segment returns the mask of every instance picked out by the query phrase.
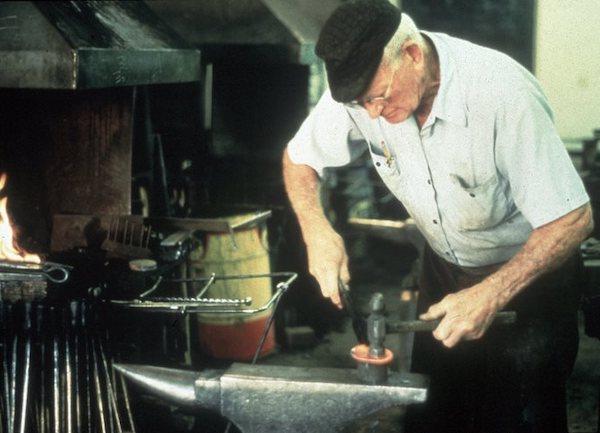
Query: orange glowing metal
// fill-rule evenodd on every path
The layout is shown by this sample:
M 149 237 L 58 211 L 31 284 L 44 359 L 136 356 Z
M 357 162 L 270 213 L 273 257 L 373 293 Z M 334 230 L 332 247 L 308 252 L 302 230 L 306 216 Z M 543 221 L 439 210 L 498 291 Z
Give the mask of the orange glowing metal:
M 7 197 L 0 198 L 0 260 L 40 263 L 42 259 L 37 255 L 28 253 L 19 248 L 13 236 L 13 230 L 7 210 Z M 7 179 L 6 173 L 0 174 L 0 192 L 4 189 Z

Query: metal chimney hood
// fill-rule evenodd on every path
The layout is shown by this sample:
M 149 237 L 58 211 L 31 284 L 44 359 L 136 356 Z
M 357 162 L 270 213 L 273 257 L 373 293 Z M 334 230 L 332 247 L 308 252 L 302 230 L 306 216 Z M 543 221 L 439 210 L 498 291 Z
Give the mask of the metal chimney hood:
M 322 25 L 337 6 L 341 4 L 341 0 L 153 0 L 149 0 L 145 2 L 186 40 L 194 46 L 224 56 L 237 56 L 257 62 L 283 62 L 309 65 L 318 61 L 314 49 Z
M 12 88 L 83 89 L 195 81 L 200 79 L 200 52 L 190 47 L 185 41 L 166 25 L 142 1 L 0 1 L 0 87 Z

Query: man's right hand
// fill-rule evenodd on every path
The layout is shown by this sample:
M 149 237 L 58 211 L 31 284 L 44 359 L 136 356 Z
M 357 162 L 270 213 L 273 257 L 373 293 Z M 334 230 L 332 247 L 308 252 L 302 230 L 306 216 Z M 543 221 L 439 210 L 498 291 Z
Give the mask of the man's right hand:
M 338 290 L 338 283 L 340 279 L 347 285 L 350 279 L 348 269 L 348 258 L 342 237 L 334 231 L 324 214 L 320 200 L 320 182 L 315 170 L 305 164 L 295 164 L 290 158 L 286 149 L 283 155 L 282 163 L 284 180 L 287 193 L 300 225 L 308 256 L 309 271 L 316 279 L 324 297 L 330 298 L 338 308 L 342 308 Z
M 331 229 L 327 228 L 322 230 L 313 230 L 313 233 L 305 239 L 307 250 L 309 271 L 316 279 L 324 297 L 329 298 L 340 309 L 343 307 L 341 302 L 338 288 L 340 279 L 347 285 L 350 279 L 348 268 L 348 258 L 343 240 L 340 235 Z

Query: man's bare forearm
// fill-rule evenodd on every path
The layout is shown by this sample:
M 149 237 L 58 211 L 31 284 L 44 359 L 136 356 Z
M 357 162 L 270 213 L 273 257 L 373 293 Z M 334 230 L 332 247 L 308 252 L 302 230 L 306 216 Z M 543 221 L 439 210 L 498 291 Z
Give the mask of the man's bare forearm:
M 520 252 L 496 272 L 488 277 L 485 282 L 496 294 L 499 308 L 503 307 L 517 294 L 540 276 L 557 268 L 574 253 L 581 243 L 591 232 L 593 228 L 592 212 L 589 203 L 548 224 L 534 230 Z
M 350 278 L 348 267 L 348 259 L 342 238 L 334 230 L 325 216 L 320 199 L 320 182 L 316 172 L 309 166 L 293 163 L 285 150 L 283 158 L 283 173 L 287 194 L 298 219 L 307 251 L 309 271 L 316 279 L 324 296 L 330 299 L 337 307 L 342 308 L 338 290 L 338 281 L 348 282 Z
M 420 316 L 424 320 L 443 318 L 432 335 L 448 347 L 453 347 L 461 340 L 469 340 L 481 338 L 492 321 L 495 312 L 505 307 L 508 302 L 540 276 L 558 267 L 576 251 L 580 244 L 589 234 L 593 227 L 591 207 L 587 204 L 548 224 L 534 230 L 521 250 L 508 262 L 497 271 L 476 285 L 448 295 L 439 302 L 429 307 L 428 311 Z
M 330 224 L 325 216 L 320 199 L 320 181 L 315 170 L 306 165 L 293 163 L 290 158 L 286 150 L 283 156 L 283 176 L 287 194 L 293 209 L 297 217 L 304 237 L 310 236 L 310 233 L 323 228 L 331 228 Z

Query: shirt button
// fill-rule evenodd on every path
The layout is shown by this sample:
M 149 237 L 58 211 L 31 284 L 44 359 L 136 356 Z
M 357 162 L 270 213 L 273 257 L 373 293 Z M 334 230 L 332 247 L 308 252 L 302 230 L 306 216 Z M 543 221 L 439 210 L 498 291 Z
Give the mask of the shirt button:
M 451 253 L 447 251 L 444 253 L 447 255 L 451 255 Z
M 380 162 L 376 162 L 375 164 L 378 168 L 381 164 Z
M 433 221 L 434 224 L 438 224 L 438 222 L 435 218 Z
M 430 186 L 432 183 L 431 179 L 428 179 L 427 182 Z
M 475 197 L 475 194 L 473 193 L 469 193 L 469 194 L 471 197 Z

